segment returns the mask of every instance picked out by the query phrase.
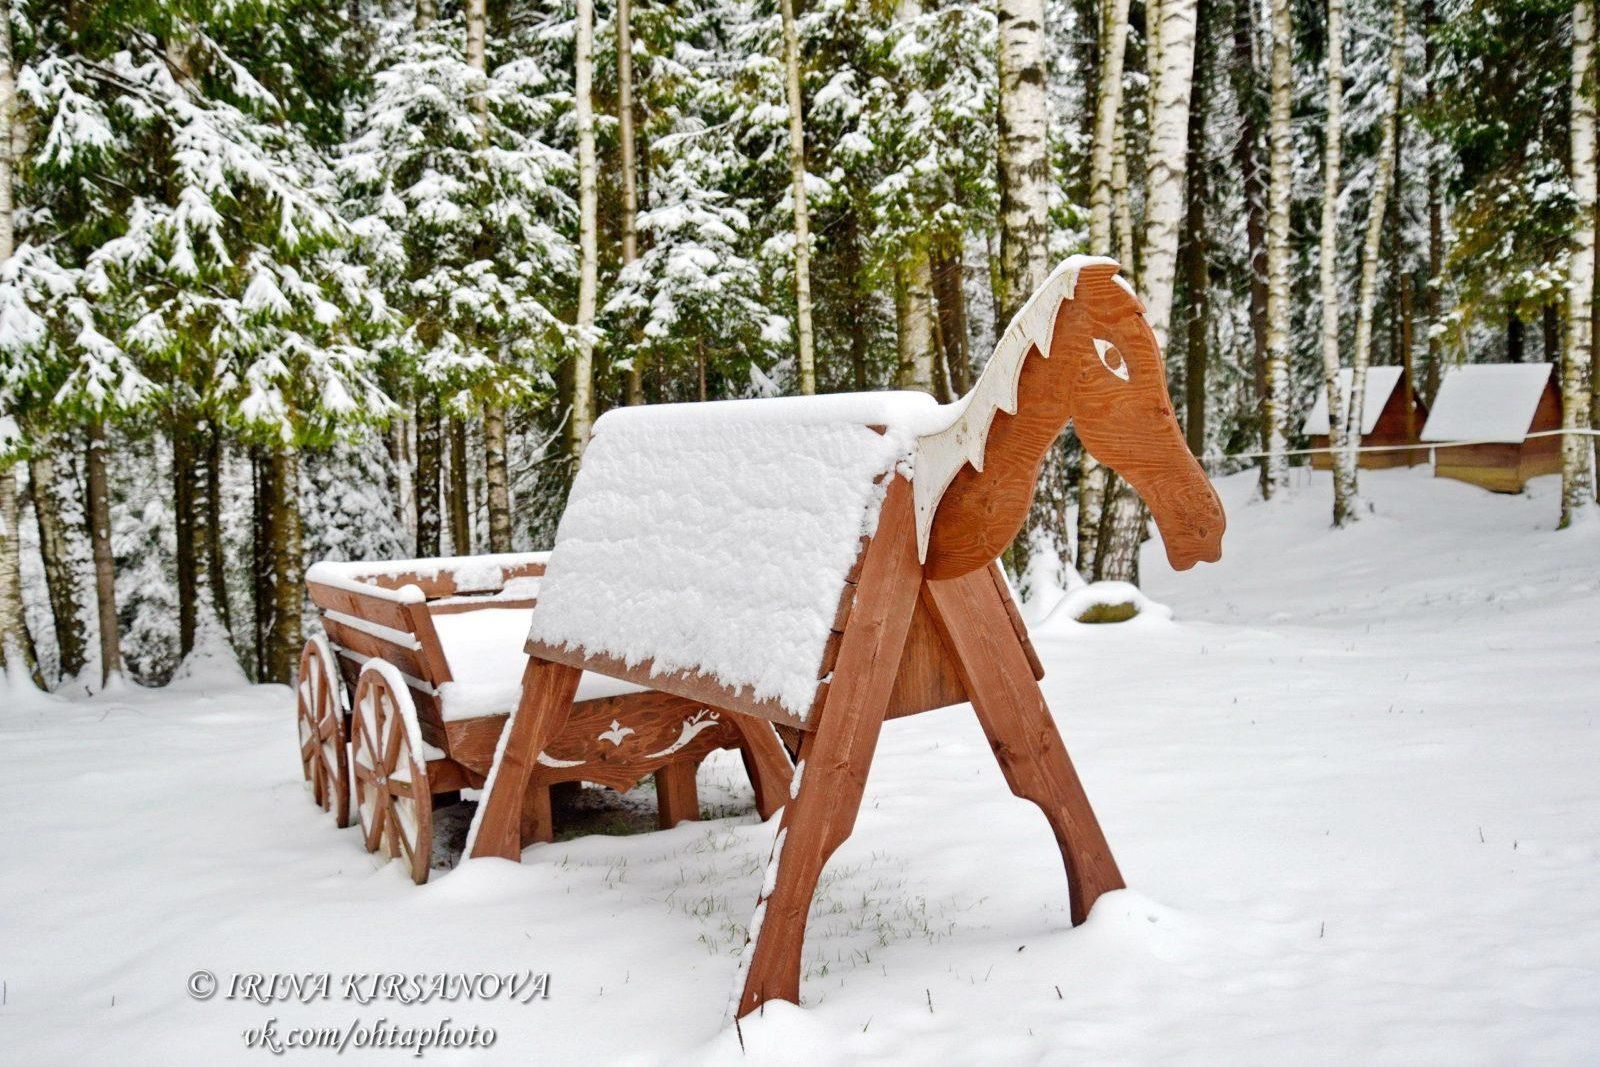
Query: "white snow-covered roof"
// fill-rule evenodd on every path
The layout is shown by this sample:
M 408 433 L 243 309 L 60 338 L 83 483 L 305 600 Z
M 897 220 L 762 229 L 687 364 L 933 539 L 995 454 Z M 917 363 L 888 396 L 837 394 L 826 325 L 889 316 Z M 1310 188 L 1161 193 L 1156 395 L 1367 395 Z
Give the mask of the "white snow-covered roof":
M 656 673 L 698 672 L 804 717 L 813 703 L 823 651 L 862 537 L 874 532 L 889 475 L 913 455 L 918 434 L 948 416 L 932 398 L 922 393 L 878 393 L 619 408 L 598 419 L 557 532 L 529 629 L 531 639 L 617 657 L 634 667 L 648 659 Z
M 1446 371 L 1420 438 L 1424 443 L 1458 440 L 1520 444 L 1525 440 L 1541 397 L 1553 371 L 1550 363 L 1526 363 L 1522 364 L 1481 364 L 1460 366 Z
M 1401 380 L 1403 368 L 1390 366 L 1374 366 L 1368 368 L 1364 393 L 1361 433 L 1365 435 L 1372 433 L 1386 403 Z M 1323 436 L 1330 434 L 1327 389 L 1319 388 L 1315 402 L 1307 416 L 1301 430 L 1304 435 Z M 1339 370 L 1337 381 L 1343 404 L 1349 405 L 1354 371 L 1350 367 Z

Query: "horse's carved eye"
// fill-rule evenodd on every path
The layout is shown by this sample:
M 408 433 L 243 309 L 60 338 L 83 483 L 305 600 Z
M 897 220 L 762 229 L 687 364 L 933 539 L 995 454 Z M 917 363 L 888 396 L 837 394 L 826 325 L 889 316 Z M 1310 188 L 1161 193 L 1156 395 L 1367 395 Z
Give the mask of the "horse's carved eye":
M 1128 366 L 1115 344 L 1109 341 L 1096 337 L 1093 342 L 1099 361 L 1114 376 L 1124 381 L 1128 381 L 1130 376 Z

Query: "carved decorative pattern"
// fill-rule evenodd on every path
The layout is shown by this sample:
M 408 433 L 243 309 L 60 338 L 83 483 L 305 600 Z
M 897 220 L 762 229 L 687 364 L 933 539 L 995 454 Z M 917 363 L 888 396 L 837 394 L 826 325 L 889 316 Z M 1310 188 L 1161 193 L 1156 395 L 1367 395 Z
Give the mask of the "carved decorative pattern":
M 659 751 L 648 754 L 645 759 L 658 759 L 670 756 L 684 748 L 697 736 L 705 730 L 716 725 L 720 718 L 719 712 L 710 709 L 701 709 L 692 716 L 684 720 L 679 737 L 673 744 Z
M 609 728 L 599 733 L 596 739 L 608 741 L 619 748 L 627 736 L 636 732 L 632 727 L 622 725 L 619 720 L 613 719 Z

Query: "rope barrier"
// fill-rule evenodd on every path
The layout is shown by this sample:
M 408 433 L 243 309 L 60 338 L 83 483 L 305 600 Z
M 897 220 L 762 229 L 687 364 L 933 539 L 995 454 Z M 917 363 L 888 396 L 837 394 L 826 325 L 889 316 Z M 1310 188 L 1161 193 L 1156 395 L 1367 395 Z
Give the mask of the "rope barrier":
M 1496 439 L 1466 439 L 1438 442 L 1418 442 L 1409 444 L 1377 446 L 1359 446 L 1354 451 L 1361 453 L 1380 453 L 1423 450 L 1491 444 L 1517 444 Z M 1289 456 L 1321 454 L 1332 454 L 1339 450 L 1330 446 L 1319 448 L 1287 449 L 1275 452 L 1261 451 L 1244 452 L 1204 457 L 1201 462 L 1216 462 L 1265 458 L 1272 455 Z M 1585 428 L 1573 428 L 1531 432 L 1525 435 L 1524 440 L 1565 435 L 1600 437 L 1600 430 Z

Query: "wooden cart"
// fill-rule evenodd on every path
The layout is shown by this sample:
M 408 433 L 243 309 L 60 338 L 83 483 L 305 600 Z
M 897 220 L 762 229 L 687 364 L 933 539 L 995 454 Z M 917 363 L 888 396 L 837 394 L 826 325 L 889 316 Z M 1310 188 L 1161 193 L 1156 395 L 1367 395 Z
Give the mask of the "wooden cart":
M 546 553 L 381 562 L 318 563 L 306 575 L 311 598 L 320 610 L 325 633 L 307 641 L 300 661 L 297 708 L 302 766 L 316 802 L 343 827 L 358 819 L 367 849 L 405 860 L 416 883 L 427 881 L 432 851 L 432 813 L 438 798 L 485 786 L 508 714 L 518 701 L 526 657 L 523 647 Z M 520 821 L 524 842 L 552 840 L 550 786 L 583 780 L 626 791 L 648 775 L 655 776 L 660 827 L 698 818 L 695 769 L 714 749 L 740 749 L 764 819 L 786 800 L 792 766 L 771 725 L 701 702 L 588 673 L 575 692 L 566 729 L 541 752 Z

